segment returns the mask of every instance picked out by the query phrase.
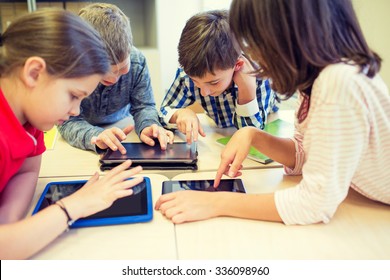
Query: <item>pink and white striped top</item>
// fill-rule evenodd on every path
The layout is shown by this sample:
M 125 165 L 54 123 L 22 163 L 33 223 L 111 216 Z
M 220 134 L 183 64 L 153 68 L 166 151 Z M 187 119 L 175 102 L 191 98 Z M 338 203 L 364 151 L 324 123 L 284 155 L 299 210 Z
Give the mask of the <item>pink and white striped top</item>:
M 369 198 L 383 203 L 390 204 L 390 96 L 387 87 L 378 75 L 371 79 L 359 71 L 358 67 L 342 63 L 327 66 L 315 81 L 312 90 L 308 115 L 300 124 L 296 119 L 294 139 L 296 150 L 296 164 L 294 170 L 284 167 L 288 175 L 302 174 L 303 178 L 297 186 L 275 192 L 275 200 L 277 209 L 285 224 L 308 224 L 321 222 L 328 223 L 346 196 L 350 187 Z

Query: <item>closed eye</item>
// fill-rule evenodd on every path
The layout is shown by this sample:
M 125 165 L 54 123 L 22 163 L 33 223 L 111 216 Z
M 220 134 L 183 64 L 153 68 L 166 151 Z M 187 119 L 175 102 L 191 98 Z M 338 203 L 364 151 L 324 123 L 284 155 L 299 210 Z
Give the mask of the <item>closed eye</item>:
M 76 100 L 80 99 L 80 96 L 77 95 L 73 93 L 70 93 L 70 95 L 72 100 Z

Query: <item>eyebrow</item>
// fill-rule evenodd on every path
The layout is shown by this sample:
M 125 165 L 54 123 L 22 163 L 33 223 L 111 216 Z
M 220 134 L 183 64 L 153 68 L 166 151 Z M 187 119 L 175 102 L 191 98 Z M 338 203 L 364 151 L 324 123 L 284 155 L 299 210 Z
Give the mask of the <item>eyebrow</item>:
M 203 82 L 206 83 L 212 83 L 217 82 L 221 79 L 219 78 L 214 80 Z M 192 80 L 195 82 L 199 82 L 197 80 L 192 78 Z

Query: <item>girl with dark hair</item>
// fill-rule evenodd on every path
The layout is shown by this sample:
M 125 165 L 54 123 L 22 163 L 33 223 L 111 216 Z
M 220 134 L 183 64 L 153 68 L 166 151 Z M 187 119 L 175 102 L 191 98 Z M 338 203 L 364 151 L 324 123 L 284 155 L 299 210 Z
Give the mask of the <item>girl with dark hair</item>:
M 294 137 L 290 139 L 276 137 L 254 127 L 245 127 L 235 133 L 222 153 L 220 165 L 214 182 L 217 187 L 223 174 L 233 177 L 239 176 L 242 162 L 246 157 L 251 146 L 284 165 L 286 173 L 292 175 L 302 174 L 302 180 L 294 187 L 267 194 L 248 195 L 233 193 L 199 193 L 178 192 L 162 196 L 155 206 L 176 223 L 204 219 L 217 216 L 230 216 L 303 225 L 330 221 L 351 188 L 370 199 L 390 205 L 390 98 L 388 89 L 379 75 L 381 60 L 368 46 L 359 25 L 350 0 L 233 0 L 229 16 L 231 28 L 241 47 L 261 68 L 254 73 L 272 80 L 272 88 L 287 99 L 297 91 L 301 102 L 296 114 L 296 127 Z

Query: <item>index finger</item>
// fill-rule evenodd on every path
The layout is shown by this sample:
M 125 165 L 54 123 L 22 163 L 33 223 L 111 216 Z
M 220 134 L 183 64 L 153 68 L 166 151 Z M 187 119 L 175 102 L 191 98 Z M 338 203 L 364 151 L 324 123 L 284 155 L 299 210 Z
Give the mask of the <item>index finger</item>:
M 199 130 L 203 128 L 199 127 L 199 124 L 197 118 L 196 120 L 192 122 L 193 139 L 195 142 L 198 141 Z
M 153 124 L 151 125 L 152 131 L 152 136 L 155 138 L 157 138 L 159 134 L 159 126 L 157 124 Z
M 192 142 L 192 138 L 194 130 L 193 131 L 192 123 L 191 121 L 187 121 L 186 124 L 186 140 L 188 144 L 191 144 Z
M 225 172 L 225 171 L 229 165 L 229 162 L 225 160 L 222 159 L 220 163 L 219 167 L 216 173 L 216 176 L 214 180 L 214 188 L 217 188 L 219 185 L 221 179 Z
M 164 133 L 160 133 L 160 131 L 157 138 L 160 144 L 160 148 L 163 150 L 166 150 L 167 144 L 169 140 L 169 137 Z

